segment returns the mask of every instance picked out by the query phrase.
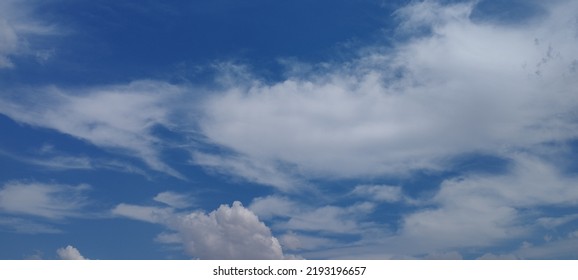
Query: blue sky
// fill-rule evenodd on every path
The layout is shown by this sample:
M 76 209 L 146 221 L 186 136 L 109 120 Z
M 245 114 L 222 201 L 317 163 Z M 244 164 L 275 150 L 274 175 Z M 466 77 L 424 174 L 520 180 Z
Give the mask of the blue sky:
M 578 257 L 578 116 L 578 3 L 568 0 L 546 1 L 433 1 L 322 0 L 269 1 L 133 1 L 5 0 L 0 2 L 0 259 L 457 259 L 574 259 Z

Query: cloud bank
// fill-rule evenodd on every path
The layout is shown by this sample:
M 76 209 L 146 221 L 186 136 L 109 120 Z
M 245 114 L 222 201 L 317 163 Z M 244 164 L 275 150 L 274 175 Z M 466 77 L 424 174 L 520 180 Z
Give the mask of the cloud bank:
M 291 77 L 281 82 L 270 84 L 256 80 L 240 81 L 226 90 L 208 97 L 203 106 L 204 117 L 200 121 L 200 128 L 212 143 L 234 150 L 238 155 L 221 155 L 209 164 L 202 158 L 195 162 L 213 167 L 220 162 L 220 168 L 254 181 L 254 173 L 259 169 L 237 168 L 232 163 L 240 157 L 260 166 L 297 166 L 289 171 L 310 178 L 361 178 L 369 176 L 397 175 L 418 170 L 442 170 L 448 168 L 448 159 L 470 153 L 486 153 L 508 158 L 509 151 L 531 148 L 545 143 L 562 142 L 576 138 L 577 81 L 578 41 L 575 15 L 568 12 L 577 10 L 573 1 L 561 1 L 547 5 L 549 14 L 526 25 L 505 26 L 491 21 L 473 21 L 470 16 L 474 3 L 440 4 L 436 0 L 412 3 L 396 13 L 402 23 L 398 32 L 410 35 L 406 42 L 396 44 L 393 50 L 376 48 L 363 52 L 360 58 L 344 65 L 333 65 L 332 70 L 307 76 Z M 271 180 L 272 171 L 263 173 L 261 180 L 285 188 L 286 180 L 281 176 L 276 177 L 281 183 Z M 431 33 L 422 34 L 425 26 Z

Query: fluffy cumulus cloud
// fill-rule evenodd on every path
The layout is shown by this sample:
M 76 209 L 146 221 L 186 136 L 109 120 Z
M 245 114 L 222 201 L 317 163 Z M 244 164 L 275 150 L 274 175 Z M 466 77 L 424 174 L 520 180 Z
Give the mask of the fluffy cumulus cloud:
M 63 248 L 60 248 L 56 251 L 59 258 L 63 260 L 88 260 L 83 256 L 82 256 L 78 249 L 70 245 L 67 246 Z
M 176 177 L 183 178 L 181 174 L 160 160 L 159 154 L 162 149 L 162 142 L 153 134 L 155 126 L 164 126 L 170 130 L 172 126 L 169 117 L 171 110 L 167 104 L 173 102 L 175 96 L 182 92 L 182 88 L 162 82 L 142 80 L 125 85 L 103 87 L 65 90 L 56 87 L 44 88 L 34 92 L 19 92 L 20 96 L 17 101 L 13 100 L 3 102 L 0 106 L 0 112 L 12 118 L 17 121 L 37 126 L 50 128 L 86 141 L 101 147 L 120 150 L 140 158 L 152 169 L 163 172 Z
M 174 226 L 180 232 L 183 239 L 186 251 L 192 255 L 207 259 L 283 259 L 283 253 L 280 245 L 277 239 L 273 237 L 269 228 L 263 223 L 253 213 L 242 206 L 239 202 L 235 202 L 231 207 L 223 205 L 216 210 L 208 214 L 200 213 L 191 213 L 181 218 Z
M 576 91 L 578 81 L 576 67 L 578 56 L 575 16 L 576 2 L 558 1 L 547 5 L 548 13 L 524 25 L 504 25 L 488 20 L 472 20 L 470 14 L 475 7 L 474 3 L 440 4 L 436 0 L 412 3 L 396 13 L 402 22 L 399 32 L 410 35 L 406 42 L 398 43 L 392 50 L 368 49 L 354 62 L 336 66 L 326 73 L 292 77 L 278 83 L 268 84 L 252 80 L 209 97 L 205 102 L 200 127 L 210 141 L 235 151 L 237 155 L 219 155 L 220 159 L 211 161 L 211 168 L 221 162 L 220 168 L 257 182 L 254 174 L 258 169 L 236 168 L 230 164 L 232 158 L 245 158 L 274 167 L 295 166 L 291 171 L 307 177 L 322 178 L 355 178 L 388 174 L 401 174 L 421 169 L 437 170 L 447 168 L 448 158 L 466 153 L 481 152 L 504 156 L 503 152 L 512 149 L 522 149 L 553 141 L 564 141 L 577 137 L 575 115 L 578 103 Z M 262 178 L 269 178 L 274 172 L 269 171 Z M 202 160 L 196 160 L 200 164 L 207 164 Z
M 181 212 L 175 212 L 170 208 L 159 208 L 121 204 L 113 209 L 113 213 L 117 215 L 163 225 L 173 233 L 161 234 L 156 240 L 165 243 L 180 243 L 191 257 L 203 259 L 279 259 L 292 258 L 292 256 L 284 255 L 280 243 L 272 234 L 270 229 L 252 212 L 246 208 L 239 202 L 234 202 L 232 206 L 222 205 L 217 209 L 209 213 L 198 211 L 189 213 Z

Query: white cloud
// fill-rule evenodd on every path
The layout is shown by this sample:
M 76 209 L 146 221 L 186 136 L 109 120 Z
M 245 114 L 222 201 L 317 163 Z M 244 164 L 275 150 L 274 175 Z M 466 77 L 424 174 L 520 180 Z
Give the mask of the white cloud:
M 401 187 L 397 186 L 379 185 L 357 185 L 352 192 L 352 193 L 359 196 L 364 196 L 372 200 L 378 201 L 391 202 L 397 202 L 403 199 L 403 195 Z
M 572 209 L 578 204 L 577 177 L 561 172 L 552 164 L 534 156 L 520 153 L 510 155 L 512 161 L 507 169 L 501 174 L 475 173 L 445 180 L 431 197 L 422 197 L 413 205 L 416 209 L 403 213 L 399 217 L 383 215 L 374 212 L 376 208 L 373 203 L 356 204 L 348 207 L 310 205 L 280 196 L 269 196 L 255 199 L 249 208 L 258 215 L 271 222 L 273 229 L 287 232 L 280 236 L 281 243 L 286 249 L 296 251 L 307 258 L 375 258 L 379 259 L 422 258 L 458 258 L 469 249 L 481 250 L 517 240 L 523 240 L 537 234 L 544 235 L 543 230 L 554 230 L 550 233 L 558 235 L 560 226 L 568 224 L 576 219 L 575 215 L 557 215 L 553 212 L 541 212 L 542 207 L 555 207 L 563 209 Z M 522 248 L 498 255 L 486 254 L 481 259 L 526 258 L 568 258 L 573 256 L 570 243 L 575 242 L 575 233 L 571 231 L 564 235 L 573 242 L 549 236 L 544 245 L 530 245 L 526 242 Z M 357 237 L 353 241 L 344 242 L 334 235 L 347 234 Z M 362 193 L 380 190 L 383 186 L 361 186 Z M 364 223 L 364 218 L 370 214 L 374 217 L 371 223 Z M 398 229 L 389 231 L 390 225 Z
M 250 211 L 242 206 L 239 202 L 235 202 L 231 207 L 223 205 L 216 210 L 208 214 L 200 213 L 192 213 L 185 216 L 174 224 L 174 227 L 181 233 L 186 251 L 190 254 L 205 259 L 282 259 L 284 258 L 281 246 L 276 238 L 272 236 L 270 229 L 263 223 Z
M 537 223 L 545 227 L 545 228 L 552 229 L 557 227 L 568 223 L 578 219 L 578 214 L 570 214 L 572 215 L 568 215 L 560 217 L 544 217 L 537 219 Z
M 176 208 L 187 208 L 192 206 L 191 200 L 190 196 L 173 192 L 167 191 L 168 192 L 163 192 L 156 195 L 153 199 L 154 200 L 165 204 L 171 207 Z
M 358 220 L 374 210 L 375 204 L 368 202 L 364 202 L 345 207 L 329 205 L 319 207 L 312 205 L 308 205 L 301 202 L 294 201 L 286 197 L 273 196 L 255 198 L 249 207 L 257 215 L 266 220 L 270 220 L 276 218 L 283 218 L 273 223 L 273 227 L 276 229 L 294 231 L 317 232 L 336 234 L 359 234 L 369 227 Z
M 87 192 L 92 188 L 85 184 L 75 186 L 69 185 L 49 183 L 42 183 L 30 181 L 12 181 L 6 183 L 0 187 L 0 227 L 8 231 L 26 234 L 55 234 L 64 232 L 53 224 L 60 223 L 64 220 L 70 218 L 86 218 L 97 217 L 98 214 L 88 212 L 87 207 L 91 205 Z
M 85 157 L 56 156 L 52 158 L 46 159 L 23 159 L 22 161 L 28 162 L 33 164 L 47 167 L 53 169 L 84 169 L 86 170 L 94 168 L 93 164 L 89 158 Z M 21 160 L 23 158 L 17 157 Z
M 432 201 L 437 207 L 425 210 L 420 210 L 405 217 L 401 234 L 401 239 L 407 239 L 409 243 L 421 240 L 418 244 L 424 249 L 430 247 L 431 249 L 464 247 L 489 246 L 500 240 L 513 239 L 530 233 L 534 225 L 524 222 L 525 214 L 520 210 L 553 205 L 560 207 L 576 205 L 578 201 L 578 192 L 574 186 L 578 183 L 578 179 L 562 175 L 550 165 L 538 159 L 518 154 L 509 173 L 504 175 L 476 175 L 455 179 L 450 179 L 443 182 L 439 191 L 434 197 Z
M 320 237 L 301 234 L 298 234 L 291 231 L 279 237 L 280 242 L 285 249 L 292 250 L 317 250 L 321 248 L 325 248 L 335 246 L 338 242 L 329 238 Z
M 547 206 L 575 206 L 578 202 L 577 181 L 541 159 L 514 152 L 534 149 L 545 143 L 559 143 L 578 138 L 578 127 L 575 115 L 578 108 L 578 40 L 576 24 L 577 2 L 560 0 L 544 4 L 549 13 L 526 24 L 503 26 L 496 22 L 470 20 L 473 3 L 445 4 L 435 1 L 414 2 L 396 14 L 402 21 L 399 31 L 412 37 L 388 50 L 373 48 L 364 50 L 359 59 L 325 68 L 334 70 L 310 76 L 296 75 L 277 83 L 267 84 L 254 79 L 246 69 L 238 68 L 221 81 L 224 90 L 209 94 L 198 106 L 185 101 L 181 93 L 188 89 L 156 81 L 138 81 L 130 84 L 86 89 L 44 89 L 22 97 L 19 102 L 4 99 L 0 104 L 0 112 L 20 122 L 51 128 L 102 147 L 123 151 L 141 158 L 150 168 L 178 177 L 184 177 L 161 160 L 162 144 L 152 131 L 156 124 L 188 132 L 198 127 L 208 142 L 231 151 L 226 154 L 192 151 L 192 162 L 218 172 L 273 186 L 288 193 L 302 187 L 301 179 L 370 178 L 389 175 L 399 176 L 420 169 L 441 170 L 449 167 L 453 156 L 481 152 L 513 161 L 511 170 L 501 175 L 469 175 L 444 181 L 431 199 L 423 202 L 417 210 L 389 223 L 398 223 L 399 230 L 391 235 L 363 235 L 363 239 L 348 247 L 311 254 L 330 256 L 346 255 L 383 257 L 426 255 L 431 252 L 452 252 L 457 248 L 490 246 L 531 233 L 535 225 L 524 221 L 526 213 L 519 210 Z M 330 239 L 313 239 L 307 233 L 359 235 L 378 226 L 361 223 L 362 217 L 375 210 L 375 204 L 367 202 L 347 207 L 302 205 L 283 197 L 273 196 L 256 199 L 248 209 L 237 203 L 222 206 L 211 213 L 197 212 L 186 214 L 174 210 L 184 205 L 180 198 L 163 193 L 154 199 L 170 206 L 164 208 L 120 204 L 112 211 L 117 215 L 166 226 L 171 232 L 157 237 L 158 242 L 180 242 L 191 256 L 202 258 L 284 258 L 280 244 L 257 216 L 273 221 L 273 228 L 297 233 L 283 235 L 282 243 L 293 249 L 322 248 Z M 0 192 L 0 206 L 4 211 L 56 218 L 70 216 L 74 208 L 68 200 L 56 208 L 44 207 L 60 201 L 43 188 L 28 196 L 5 186 Z M 377 201 L 396 202 L 405 199 L 399 186 L 357 186 L 352 193 Z M 555 241 L 543 246 L 522 248 L 518 253 L 521 257 L 556 256 L 571 242 Z M 552 229 L 574 219 L 568 216 L 556 217 L 539 217 L 536 224 Z M 0 66 L 12 51 L 12 27 L 0 26 L 8 51 L 0 51 Z M 176 121 L 173 116 L 189 105 L 193 112 L 188 118 Z M 22 206 L 5 197 L 23 200 Z
M 41 48 L 43 46 L 31 46 L 26 39 L 32 36 L 41 36 L 52 35 L 56 33 L 55 27 L 49 24 L 38 21 L 33 11 L 34 1 L 3 0 L 0 4 L 0 68 L 10 68 L 15 67 L 10 57 L 18 55 L 40 55 L 45 61 L 50 55 L 50 51 Z
M 60 259 L 65 260 L 87 260 L 86 258 L 81 255 L 77 248 L 74 247 L 70 245 L 66 246 L 67 247 L 57 249 L 57 254 Z
M 203 166 L 211 171 L 215 171 L 221 174 L 232 174 L 250 181 L 266 185 L 274 186 L 283 191 L 291 191 L 300 188 L 302 184 L 297 180 L 289 175 L 278 169 L 274 163 L 257 159 L 238 156 L 216 155 L 198 152 L 194 152 L 192 162 L 195 164 Z
M 329 205 L 318 205 L 318 203 L 308 203 L 298 199 L 294 199 L 284 196 L 274 196 L 258 197 L 253 200 L 249 207 L 258 216 L 269 222 L 274 230 L 278 232 L 286 232 L 279 237 L 280 242 L 286 250 L 296 252 L 307 258 L 336 259 L 340 258 L 351 259 L 361 259 L 368 258 L 385 259 L 396 258 L 396 256 L 387 249 L 380 246 L 380 252 L 374 252 L 375 243 L 393 236 L 388 225 L 391 221 L 381 221 L 369 218 L 376 211 L 376 204 L 371 202 L 363 202 L 345 206 Z M 361 249 L 356 251 L 356 247 L 362 248 L 369 245 L 370 250 Z M 342 238 L 346 236 L 346 241 Z
M 171 128 L 172 124 L 169 120 L 171 109 L 168 104 L 185 89 L 164 82 L 146 81 L 138 81 L 126 85 L 70 90 L 63 90 L 55 87 L 40 89 L 33 92 L 22 92 L 18 102 L 11 100 L 5 100 L 0 107 L 0 112 L 17 121 L 37 126 L 47 127 L 89 142 L 100 147 L 120 150 L 140 158 L 151 168 L 179 178 L 184 178 L 181 174 L 164 163 L 159 157 L 164 144 L 153 134 L 153 128 L 157 125 L 161 125 Z
M 7 229 L 10 231 L 19 233 L 28 234 L 53 234 L 62 233 L 62 231 L 50 225 L 45 224 L 32 221 L 26 219 L 10 217 L 4 217 L 0 216 L 0 227 Z
M 461 21 L 465 24 L 468 24 L 470 14 L 476 3 L 476 1 L 467 1 L 460 3 L 454 3 L 450 9 L 437 1 L 426 0 L 424 1 L 415 1 L 399 9 L 394 14 L 401 19 L 401 23 L 398 28 L 399 28 L 401 32 L 407 32 L 412 33 L 424 28 L 429 29 L 434 29 L 442 27 L 454 21 Z
M 23 155 L 12 152 L 8 152 L 0 150 L 0 155 L 10 157 L 10 158 L 24 163 L 38 166 L 53 170 L 87 170 L 102 169 L 113 170 L 119 172 L 132 173 L 141 175 L 149 179 L 149 175 L 143 170 L 135 166 L 125 162 L 117 160 L 105 159 L 101 159 L 93 157 L 77 156 L 73 156 L 51 151 L 42 151 L 45 149 L 51 149 L 47 146 L 42 148 L 41 153 L 29 156 L 30 155 Z
M 172 233 L 165 232 L 161 233 L 155 237 L 155 241 L 160 243 L 169 244 L 182 244 L 183 242 L 182 238 L 181 237 L 178 233 Z
M 91 188 L 87 185 L 71 186 L 67 185 L 47 184 L 31 182 L 23 182 L 14 181 L 5 184 L 0 190 L 0 210 L 8 213 L 21 214 L 44 217 L 50 219 L 62 219 L 70 217 L 77 217 L 82 215 L 81 211 L 87 204 L 87 198 L 83 193 Z
M 238 154 L 232 156 L 220 155 L 209 161 L 197 160 L 197 164 L 218 168 L 259 183 L 274 185 L 287 190 L 286 180 L 271 180 L 270 174 L 285 174 L 292 177 L 329 178 L 333 179 L 402 174 L 421 169 L 445 169 L 452 157 L 466 153 L 482 152 L 504 157 L 504 151 L 529 148 L 545 143 L 570 140 L 578 137 L 578 128 L 573 114 L 577 109 L 578 72 L 571 67 L 578 61 L 578 40 L 576 36 L 575 17 L 570 11 L 576 11 L 576 2 L 560 1 L 549 4 L 550 14 L 525 25 L 502 26 L 494 22 L 472 21 L 469 17 L 473 4 L 440 4 L 432 0 L 410 5 L 399 12 L 404 28 L 412 30 L 421 25 L 431 28 L 431 34 L 416 36 L 406 42 L 397 44 L 393 50 L 368 50 L 358 60 L 342 65 L 336 65 L 331 72 L 305 77 L 293 77 L 278 83 L 266 84 L 253 80 L 239 83 L 221 92 L 209 96 L 203 104 L 203 116 L 200 120 L 200 128 L 212 143 L 231 149 Z M 239 160 L 268 167 L 267 171 L 231 166 Z M 290 172 L 284 173 L 285 166 L 291 166 Z
M 8 24 L 5 20 L 0 22 L 0 68 L 5 68 L 14 66 L 10 60 L 9 61 L 8 55 L 14 53 L 17 49 L 18 42 L 18 38 L 15 32 L 12 27 L 8 25 Z
M 574 259 L 578 258 L 578 243 L 576 239 L 572 238 L 565 238 L 567 239 L 562 239 L 545 243 L 540 245 L 536 245 L 523 247 L 513 253 L 521 259 Z
M 518 154 L 512 156 L 513 160 L 509 169 L 503 174 L 474 174 L 445 180 L 431 199 L 423 199 L 415 211 L 402 215 L 401 221 L 383 221 L 398 224 L 398 231 L 387 234 L 381 229 L 382 234 L 374 236 L 368 235 L 344 249 L 337 246 L 330 250 L 308 253 L 306 257 L 336 258 L 341 254 L 358 257 L 397 258 L 401 256 L 417 256 L 431 254 L 431 252 L 449 252 L 471 248 L 489 248 L 507 241 L 519 240 L 536 234 L 545 228 L 557 232 L 556 227 L 563 225 L 575 220 L 575 215 L 565 215 L 555 216 L 554 212 L 541 213 L 541 207 L 556 207 L 564 209 L 572 209 L 578 204 L 577 177 L 562 173 L 550 164 L 532 156 Z M 552 240 L 550 236 L 545 244 L 530 246 L 528 242 L 522 248 L 500 255 L 488 255 L 482 258 L 500 258 L 504 257 L 527 258 L 573 258 L 573 234 L 569 233 L 569 239 Z M 377 229 L 375 225 L 370 229 Z
M 312 178 L 363 178 L 387 175 L 400 176 L 419 169 L 439 170 L 447 168 L 453 156 L 479 152 L 503 157 L 504 151 L 528 148 L 548 142 L 564 141 L 578 137 L 578 128 L 573 115 L 578 106 L 576 69 L 578 52 L 574 11 L 577 4 L 571 1 L 559 1 L 548 4 L 549 14 L 527 24 L 503 26 L 495 22 L 472 21 L 469 16 L 474 4 L 441 4 L 435 1 L 411 3 L 396 14 L 401 21 L 400 32 L 414 36 L 386 50 L 376 47 L 360 51 L 358 58 L 308 76 L 296 75 L 277 83 L 266 84 L 253 77 L 246 68 L 233 65 L 217 66 L 224 69 L 220 88 L 206 94 L 203 100 L 193 102 L 182 93 L 192 89 L 163 82 L 142 80 L 125 85 L 71 89 L 49 88 L 35 89 L 29 94 L 19 92 L 19 102 L 3 97 L 0 112 L 20 122 L 51 128 L 97 145 L 139 157 L 151 168 L 181 178 L 185 177 L 162 160 L 163 143 L 152 131 L 158 125 L 186 134 L 192 133 L 213 145 L 224 147 L 229 153 L 211 153 L 192 149 L 192 162 L 218 172 L 244 178 L 252 182 L 274 186 L 287 192 L 303 187 L 303 181 Z M 416 35 L 414 31 L 425 26 L 432 32 Z
M 328 206 L 302 211 L 295 215 L 291 216 L 287 222 L 276 225 L 277 227 L 292 230 L 332 233 L 349 234 L 358 234 L 364 231 L 364 225 L 358 222 L 358 218 L 364 214 L 372 212 L 374 208 L 374 204 L 366 202 L 347 207 Z
M 165 209 L 122 204 L 113 209 L 113 213 L 126 217 L 153 223 L 162 224 L 175 233 L 171 234 L 165 233 L 157 238 L 158 242 L 170 243 L 181 242 L 187 253 L 193 257 L 203 259 L 277 259 L 292 258 L 293 256 L 284 255 L 280 243 L 272 234 L 270 230 L 263 222 L 259 221 L 258 217 L 239 202 L 234 202 L 232 206 L 221 205 L 218 209 L 207 214 L 199 211 L 188 213 L 173 213 L 170 207 Z
M 267 220 L 276 217 L 289 217 L 299 212 L 299 209 L 302 209 L 301 205 L 285 197 L 275 196 L 268 196 L 266 197 L 261 197 L 255 198 L 249 206 L 249 209 L 259 217 Z
M 112 209 L 112 214 L 116 215 L 151 223 L 159 223 L 167 220 L 172 217 L 173 213 L 174 212 L 172 208 L 166 208 L 143 206 L 133 205 L 121 203 Z

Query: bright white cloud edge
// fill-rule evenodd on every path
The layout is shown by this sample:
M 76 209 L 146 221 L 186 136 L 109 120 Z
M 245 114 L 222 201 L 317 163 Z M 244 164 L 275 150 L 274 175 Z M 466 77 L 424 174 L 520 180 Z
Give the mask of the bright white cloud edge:
M 171 233 L 160 234 L 156 240 L 165 243 L 180 243 L 184 248 L 185 252 L 194 258 L 205 259 L 292 259 L 297 257 L 290 255 L 285 255 L 279 242 L 272 234 L 270 229 L 254 214 L 237 201 L 230 205 L 222 205 L 217 209 L 209 213 L 200 211 L 188 212 L 176 212 L 170 207 L 165 208 L 120 204 L 113 209 L 112 213 L 118 216 L 164 225 Z

